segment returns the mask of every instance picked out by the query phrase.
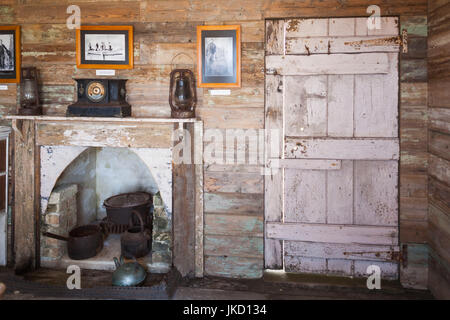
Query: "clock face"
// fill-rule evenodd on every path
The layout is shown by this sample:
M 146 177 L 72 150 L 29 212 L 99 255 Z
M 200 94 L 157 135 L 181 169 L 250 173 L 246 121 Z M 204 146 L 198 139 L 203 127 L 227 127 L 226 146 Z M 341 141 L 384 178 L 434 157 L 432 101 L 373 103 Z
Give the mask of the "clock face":
M 104 99 L 105 95 L 105 89 L 104 85 L 100 82 L 96 81 L 92 81 L 88 83 L 87 88 L 87 98 L 93 102 L 98 102 Z

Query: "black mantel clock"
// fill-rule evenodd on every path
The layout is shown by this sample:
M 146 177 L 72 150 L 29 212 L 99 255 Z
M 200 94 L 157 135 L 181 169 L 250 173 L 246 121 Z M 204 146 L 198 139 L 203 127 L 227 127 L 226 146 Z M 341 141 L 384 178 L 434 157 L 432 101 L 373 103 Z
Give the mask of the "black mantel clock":
M 131 116 L 131 107 L 126 101 L 126 79 L 74 79 L 77 83 L 77 102 L 68 106 L 67 112 L 67 116 L 114 117 L 124 117 Z

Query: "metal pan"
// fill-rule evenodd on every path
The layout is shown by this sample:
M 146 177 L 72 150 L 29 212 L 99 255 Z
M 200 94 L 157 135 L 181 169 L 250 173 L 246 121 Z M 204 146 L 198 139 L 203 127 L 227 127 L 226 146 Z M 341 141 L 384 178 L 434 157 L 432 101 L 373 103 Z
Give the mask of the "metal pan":
M 90 258 L 95 256 L 102 250 L 103 246 L 103 235 L 102 231 L 100 227 L 96 225 L 87 225 L 74 228 L 69 233 L 69 237 L 65 237 L 44 231 L 43 235 L 49 237 L 67 242 L 68 254 L 71 259 L 76 260 L 82 260 Z

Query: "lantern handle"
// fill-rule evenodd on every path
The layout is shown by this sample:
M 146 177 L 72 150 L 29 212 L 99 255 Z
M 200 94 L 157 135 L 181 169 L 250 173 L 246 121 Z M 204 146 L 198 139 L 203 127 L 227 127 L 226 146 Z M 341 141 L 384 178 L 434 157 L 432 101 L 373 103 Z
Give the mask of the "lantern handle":
M 184 55 L 188 57 L 192 62 L 192 65 L 194 65 L 194 59 L 189 55 L 184 52 L 180 52 L 173 56 L 173 58 L 171 60 L 171 69 L 172 67 L 171 71 L 173 71 L 174 70 L 173 65 L 173 63 L 175 59 L 176 58 L 182 55 Z

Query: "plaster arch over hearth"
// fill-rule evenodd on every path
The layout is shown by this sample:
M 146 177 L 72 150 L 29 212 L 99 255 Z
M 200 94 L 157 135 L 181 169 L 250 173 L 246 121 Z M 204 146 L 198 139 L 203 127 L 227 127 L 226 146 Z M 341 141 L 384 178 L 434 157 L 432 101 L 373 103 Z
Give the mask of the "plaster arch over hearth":
M 42 215 L 46 212 L 50 195 L 59 178 L 66 168 L 89 147 L 71 146 L 41 146 L 40 184 L 41 208 Z M 129 150 L 136 154 L 143 162 L 156 182 L 166 209 L 170 217 L 172 212 L 172 152 L 171 148 L 130 148 Z

